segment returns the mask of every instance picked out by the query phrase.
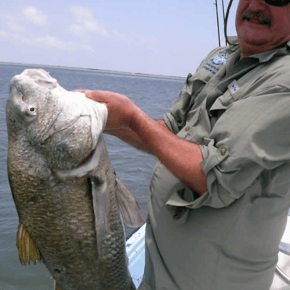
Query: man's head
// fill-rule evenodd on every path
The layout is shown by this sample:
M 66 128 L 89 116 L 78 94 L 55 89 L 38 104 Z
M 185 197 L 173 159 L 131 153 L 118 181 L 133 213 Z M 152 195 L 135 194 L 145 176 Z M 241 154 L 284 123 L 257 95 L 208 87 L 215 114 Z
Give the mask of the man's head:
M 236 16 L 236 27 L 242 52 L 242 57 L 273 49 L 280 45 L 290 40 L 290 3 L 283 6 L 275 6 L 268 4 L 273 2 L 273 0 L 267 0 L 267 4 L 264 0 L 240 0 Z

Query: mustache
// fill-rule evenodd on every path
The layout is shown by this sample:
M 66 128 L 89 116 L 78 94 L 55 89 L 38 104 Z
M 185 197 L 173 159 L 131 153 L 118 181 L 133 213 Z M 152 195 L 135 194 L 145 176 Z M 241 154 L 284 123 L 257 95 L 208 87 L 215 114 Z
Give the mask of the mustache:
M 261 13 L 262 12 L 253 12 L 249 10 L 247 10 L 243 13 L 242 18 L 243 20 L 247 20 L 252 19 L 258 20 L 261 24 L 266 24 L 270 26 L 272 25 L 272 21 L 269 15 Z

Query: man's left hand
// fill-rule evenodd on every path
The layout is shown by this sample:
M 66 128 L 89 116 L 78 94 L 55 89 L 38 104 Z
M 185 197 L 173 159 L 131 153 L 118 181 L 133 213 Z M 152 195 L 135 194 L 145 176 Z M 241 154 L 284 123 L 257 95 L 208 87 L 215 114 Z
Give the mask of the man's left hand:
M 137 107 L 129 98 L 123 95 L 113 92 L 109 91 L 93 90 L 94 91 L 84 89 L 80 89 L 75 91 L 85 93 L 86 97 L 99 102 L 103 103 L 107 106 L 108 112 L 108 118 L 106 126 L 107 130 L 120 128 L 125 127 L 129 127 L 132 120 Z

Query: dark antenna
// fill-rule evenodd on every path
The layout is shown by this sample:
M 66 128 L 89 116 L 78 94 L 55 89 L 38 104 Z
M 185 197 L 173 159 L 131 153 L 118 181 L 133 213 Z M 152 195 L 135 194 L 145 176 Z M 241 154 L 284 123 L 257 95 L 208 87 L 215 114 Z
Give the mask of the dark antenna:
M 224 4 L 224 0 L 222 0 L 222 4 L 223 18 L 223 23 L 225 27 L 225 15 Z M 227 39 L 225 36 L 225 45 L 227 45 Z
M 234 0 L 230 0 L 227 8 L 224 24 L 224 33 L 226 41 L 226 43 L 232 44 L 229 41 L 227 34 L 227 27 L 228 19 L 230 11 L 233 1 Z
M 217 0 L 215 0 L 214 6 L 215 5 L 216 6 L 216 10 L 217 22 L 218 38 L 219 46 L 221 46 L 220 37 L 220 32 L 219 23 L 218 8 Z
M 222 6 L 223 16 L 223 20 L 225 20 L 225 15 L 224 4 L 224 0 L 222 0 Z

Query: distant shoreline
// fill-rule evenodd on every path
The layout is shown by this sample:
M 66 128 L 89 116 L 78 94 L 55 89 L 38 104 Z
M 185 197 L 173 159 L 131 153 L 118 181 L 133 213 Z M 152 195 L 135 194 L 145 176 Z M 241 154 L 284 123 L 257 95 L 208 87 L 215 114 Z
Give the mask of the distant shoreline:
M 0 65 L 9 65 L 18 66 L 35 67 L 39 68 L 44 67 L 57 68 L 62 69 L 79 70 L 90 71 L 103 72 L 101 73 L 117 74 L 126 75 L 139 76 L 154 77 L 174 79 L 184 80 L 185 78 L 186 77 L 175 76 L 163 75 L 155 74 L 151 74 L 136 72 L 132 72 L 118 71 L 102 69 L 90 68 L 77 67 L 69 66 L 48 65 L 44 64 L 34 64 L 26 63 L 8 62 L 0 61 Z

